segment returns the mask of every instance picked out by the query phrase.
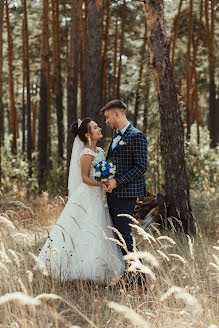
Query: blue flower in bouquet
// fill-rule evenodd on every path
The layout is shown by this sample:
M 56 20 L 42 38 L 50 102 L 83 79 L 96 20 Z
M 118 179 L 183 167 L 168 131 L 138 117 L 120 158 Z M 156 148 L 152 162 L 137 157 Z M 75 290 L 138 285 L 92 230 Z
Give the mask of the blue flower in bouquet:
M 114 177 L 115 173 L 116 173 L 116 169 L 115 165 L 112 164 L 114 163 L 104 161 L 100 161 L 95 167 L 95 171 L 94 176 L 96 180 L 104 182 L 113 177 Z

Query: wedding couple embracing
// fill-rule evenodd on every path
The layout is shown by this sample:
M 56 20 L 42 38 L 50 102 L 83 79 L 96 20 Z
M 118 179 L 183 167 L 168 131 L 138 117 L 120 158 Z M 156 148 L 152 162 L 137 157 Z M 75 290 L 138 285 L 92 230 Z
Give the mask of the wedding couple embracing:
M 127 274 L 127 265 L 122 256 L 133 251 L 133 239 L 131 233 L 131 219 L 120 214 L 133 215 L 137 197 L 146 196 L 145 172 L 147 165 L 147 142 L 144 134 L 129 123 L 126 116 L 126 106 L 121 100 L 112 100 L 99 111 L 104 114 L 106 123 L 115 131 L 105 160 L 104 150 L 96 146 L 98 141 L 103 137 L 100 126 L 90 118 L 85 118 L 81 121 L 72 124 L 71 131 L 75 137 L 72 151 L 68 184 L 69 194 L 68 201 L 58 220 L 54 226 L 39 255 L 39 261 L 44 263 L 52 276 L 64 280 L 81 279 L 102 282 L 110 282 L 115 276 L 122 277 Z M 99 181 L 95 178 L 98 164 L 105 161 L 116 167 L 114 176 L 106 181 Z M 142 277 L 139 273 L 136 278 L 138 283 L 142 283 Z M 125 240 L 125 245 L 121 246 L 121 239 Z M 117 234 L 122 235 L 120 239 Z

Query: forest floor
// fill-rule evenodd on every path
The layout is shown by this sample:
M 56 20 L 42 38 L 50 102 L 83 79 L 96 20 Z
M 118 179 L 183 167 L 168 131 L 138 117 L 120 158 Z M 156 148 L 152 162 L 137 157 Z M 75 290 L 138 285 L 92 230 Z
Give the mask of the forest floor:
M 62 283 L 46 275 L 32 271 L 38 254 L 47 237 L 48 232 L 57 219 L 63 209 L 65 200 L 60 197 L 49 199 L 48 194 L 44 193 L 41 197 L 22 201 L 2 196 L 0 200 L 1 213 L 0 218 L 0 327 L 44 328 L 51 327 L 133 327 L 182 328 L 186 327 L 209 328 L 216 328 L 219 321 L 219 301 L 218 297 L 219 267 L 219 222 L 218 218 L 219 194 L 192 194 L 192 204 L 197 226 L 197 235 L 193 237 L 178 235 L 173 231 L 159 231 L 156 227 L 146 234 L 134 235 L 141 251 L 148 252 L 143 266 L 148 272 L 147 289 L 142 292 L 134 285 L 130 288 L 124 288 L 123 281 L 111 287 L 96 284 L 86 281 L 69 281 Z

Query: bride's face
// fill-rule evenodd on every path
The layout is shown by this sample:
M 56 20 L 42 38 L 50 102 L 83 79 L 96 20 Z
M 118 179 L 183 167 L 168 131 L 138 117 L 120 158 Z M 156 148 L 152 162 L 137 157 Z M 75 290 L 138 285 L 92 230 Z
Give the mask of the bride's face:
M 90 129 L 91 133 L 91 139 L 96 140 L 100 140 L 103 136 L 101 131 L 103 130 L 100 128 L 96 122 L 92 121 L 89 124 Z

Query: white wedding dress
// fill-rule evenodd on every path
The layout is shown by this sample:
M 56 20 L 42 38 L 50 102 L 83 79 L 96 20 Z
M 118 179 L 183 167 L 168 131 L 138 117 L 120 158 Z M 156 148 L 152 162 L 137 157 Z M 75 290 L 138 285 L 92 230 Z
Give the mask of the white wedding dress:
M 75 175 L 72 179 L 80 179 L 77 188 L 71 191 L 68 201 L 58 220 L 52 230 L 38 257 L 46 266 L 48 271 L 54 277 L 62 280 L 73 279 L 89 279 L 100 282 L 109 281 L 124 273 L 124 262 L 122 258 L 121 250 L 117 244 L 108 238 L 115 238 L 113 231 L 107 226 L 112 226 L 112 222 L 109 213 L 105 194 L 101 187 L 90 186 L 83 183 L 81 177 L 80 173 L 78 173 L 79 177 Z M 95 169 L 94 166 L 100 161 L 105 160 L 104 152 L 102 148 L 98 147 L 99 153 L 93 152 L 90 148 L 85 148 L 80 152 L 80 157 L 84 154 L 89 154 L 95 157 L 91 164 L 90 175 L 93 179 Z M 38 263 L 34 269 L 40 269 Z M 69 170 L 73 170 L 72 165 Z

